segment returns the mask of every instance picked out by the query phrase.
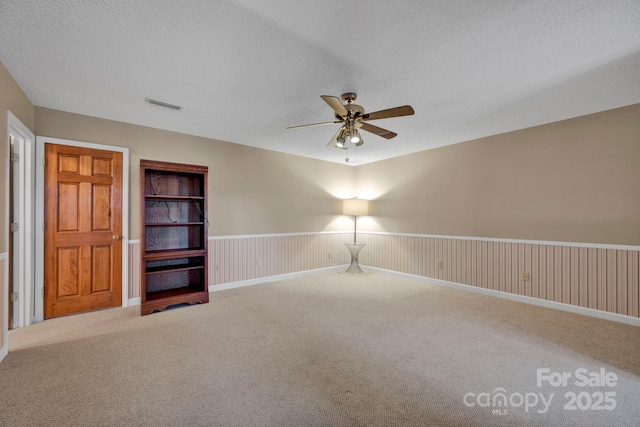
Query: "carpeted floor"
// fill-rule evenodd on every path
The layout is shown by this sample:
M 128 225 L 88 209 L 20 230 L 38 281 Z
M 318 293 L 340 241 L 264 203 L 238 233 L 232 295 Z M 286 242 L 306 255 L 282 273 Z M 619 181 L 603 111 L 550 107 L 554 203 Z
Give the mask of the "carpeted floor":
M 0 426 L 505 426 L 528 425 L 571 426 L 637 426 L 640 415 L 640 328 L 632 326 L 533 306 L 376 273 L 355 276 L 328 273 L 213 293 L 210 304 L 177 308 L 141 318 L 138 307 L 115 309 L 55 319 L 10 332 L 10 353 L 0 365 Z M 563 372 L 570 373 L 565 385 L 558 381 Z

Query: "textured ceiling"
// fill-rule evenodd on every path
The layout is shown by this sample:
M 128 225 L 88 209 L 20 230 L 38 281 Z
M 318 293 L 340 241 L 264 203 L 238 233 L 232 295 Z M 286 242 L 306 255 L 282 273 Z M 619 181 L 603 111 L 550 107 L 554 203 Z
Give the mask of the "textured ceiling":
M 495 0 L 366 0 L 217 0 L 55 1 L 31 0 L 1 0 L 0 5 L 0 59 L 35 105 L 201 136 L 336 162 L 344 162 L 344 151 L 326 146 L 338 125 L 287 130 L 287 126 L 333 120 L 332 110 L 319 97 L 356 91 L 359 103 L 369 112 L 410 103 L 416 115 L 372 122 L 399 134 L 391 141 L 364 132 L 364 145 L 350 149 L 350 164 L 357 165 L 472 139 L 628 105 L 640 102 L 640 1 L 636 0 Z M 183 106 L 180 112 L 144 103 L 147 97 Z

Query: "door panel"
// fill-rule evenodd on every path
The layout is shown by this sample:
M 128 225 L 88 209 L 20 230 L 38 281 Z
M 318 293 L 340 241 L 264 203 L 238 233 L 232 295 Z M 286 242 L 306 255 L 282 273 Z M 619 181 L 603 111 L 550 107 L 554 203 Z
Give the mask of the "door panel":
M 57 227 L 57 231 L 79 231 L 79 205 L 80 189 L 79 183 L 58 183 L 58 204 Z
M 92 253 L 91 259 L 92 263 L 92 279 L 91 281 L 93 293 L 97 292 L 108 291 L 112 280 L 111 273 L 111 261 L 112 257 L 111 252 L 111 246 L 107 245 L 108 246 L 95 246 L 91 247 Z
M 111 212 L 111 186 L 94 184 L 93 186 L 92 203 L 92 231 L 107 231 L 111 230 L 111 217 L 109 213 Z
M 45 307 L 45 318 L 122 305 L 122 289 L 121 272 L 122 242 L 119 238 L 122 233 L 122 153 L 50 144 L 45 144 Z
M 80 281 L 78 268 L 80 261 L 80 247 L 67 247 L 65 248 L 57 248 L 57 281 L 56 294 L 57 298 L 67 297 L 80 295 L 79 282 Z

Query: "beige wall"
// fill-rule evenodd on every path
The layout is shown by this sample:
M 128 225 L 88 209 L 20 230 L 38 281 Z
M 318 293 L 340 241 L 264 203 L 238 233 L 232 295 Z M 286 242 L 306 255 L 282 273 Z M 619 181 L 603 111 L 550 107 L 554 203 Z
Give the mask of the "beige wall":
M 6 134 L 7 130 L 6 111 L 9 110 L 26 126 L 32 131 L 34 130 L 34 107 L 25 94 L 0 61 L 0 111 L 3 115 L 0 118 L 0 137 L 3 142 L 0 147 L 0 178 L 3 190 L 0 194 L 3 208 L 8 187 L 6 180 Z M 5 223 L 4 207 L 0 215 L 0 253 L 7 251 L 5 246 L 6 232 L 7 227 Z
M 141 158 L 209 166 L 209 236 L 227 235 L 306 232 L 312 231 L 335 230 L 340 223 L 336 220 L 341 208 L 339 195 L 353 196 L 355 171 L 352 167 L 327 162 L 167 131 L 36 107 L 36 135 L 126 147 L 130 149 L 130 239 L 139 239 L 139 162 Z
M 361 166 L 355 168 L 208 139 L 36 107 L 36 134 L 41 135 L 129 147 L 131 151 L 131 238 L 139 238 L 138 163 L 143 158 L 207 165 L 210 169 L 210 235 L 259 234 L 344 229 L 336 219 L 341 206 L 337 199 L 355 194 L 363 198 L 372 198 L 371 219 L 359 222 L 363 230 L 426 234 L 640 245 L 640 198 L 637 193 L 640 175 L 640 104 L 555 123 L 466 142 Z
M 356 172 L 357 193 L 362 197 L 373 197 L 371 220 L 365 223 L 368 230 L 407 233 L 614 244 L 640 245 L 640 104 L 426 151 L 357 167 Z

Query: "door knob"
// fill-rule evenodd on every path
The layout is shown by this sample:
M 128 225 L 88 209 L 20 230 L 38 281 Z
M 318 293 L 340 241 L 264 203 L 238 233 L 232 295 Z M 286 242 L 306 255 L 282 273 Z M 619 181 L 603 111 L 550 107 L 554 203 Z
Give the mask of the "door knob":
M 113 235 L 113 240 L 120 240 L 120 236 L 118 235 Z

